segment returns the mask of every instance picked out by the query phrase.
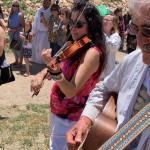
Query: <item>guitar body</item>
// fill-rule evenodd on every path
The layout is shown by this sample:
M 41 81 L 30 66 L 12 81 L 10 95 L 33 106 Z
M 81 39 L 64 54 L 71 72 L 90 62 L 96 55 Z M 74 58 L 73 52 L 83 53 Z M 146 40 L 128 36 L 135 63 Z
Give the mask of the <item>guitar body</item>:
M 108 101 L 102 113 L 100 113 L 94 122 L 94 123 L 88 134 L 86 139 L 83 145 L 82 149 L 85 150 L 96 150 L 114 134 L 116 129 L 117 124 L 116 117 L 116 107 L 115 100 L 117 97 L 117 95 L 115 94 L 113 94 Z

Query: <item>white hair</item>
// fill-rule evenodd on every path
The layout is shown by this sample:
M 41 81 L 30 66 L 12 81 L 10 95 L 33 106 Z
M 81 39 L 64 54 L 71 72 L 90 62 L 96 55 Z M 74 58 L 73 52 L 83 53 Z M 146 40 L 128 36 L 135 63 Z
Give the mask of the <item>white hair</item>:
M 138 18 L 142 18 L 144 20 L 150 20 L 150 0 L 129 0 L 128 3 L 129 11 L 132 16 Z

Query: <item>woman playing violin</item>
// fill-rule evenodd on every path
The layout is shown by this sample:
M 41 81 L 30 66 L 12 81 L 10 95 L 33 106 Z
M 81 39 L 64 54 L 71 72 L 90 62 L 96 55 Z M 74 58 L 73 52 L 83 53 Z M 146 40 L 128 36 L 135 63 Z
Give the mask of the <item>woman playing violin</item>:
M 55 81 L 55 82 L 51 90 L 50 99 L 50 107 L 51 111 L 50 120 L 50 131 L 51 135 L 50 140 L 50 150 L 67 150 L 67 147 L 65 135 L 68 130 L 77 122 L 84 108 L 89 94 L 99 80 L 101 71 L 103 70 L 105 64 L 106 58 L 105 40 L 102 27 L 102 19 L 100 16 L 98 11 L 95 6 L 88 2 L 78 1 L 74 3 L 72 10 L 69 23 L 69 27 L 71 34 L 71 36 L 74 42 L 79 41 L 82 37 L 86 35 L 92 42 L 90 42 L 84 46 L 74 55 L 70 58 L 66 60 L 56 64 L 57 69 L 54 70 L 50 69 L 50 74 L 45 78 L 52 77 Z M 48 69 L 44 69 L 34 77 L 31 82 L 31 89 L 34 93 L 38 92 L 43 85 L 42 79 L 43 79 Z M 51 62 L 52 58 L 50 57 L 51 53 L 51 49 L 47 49 L 42 51 L 42 57 L 48 68 L 53 64 Z

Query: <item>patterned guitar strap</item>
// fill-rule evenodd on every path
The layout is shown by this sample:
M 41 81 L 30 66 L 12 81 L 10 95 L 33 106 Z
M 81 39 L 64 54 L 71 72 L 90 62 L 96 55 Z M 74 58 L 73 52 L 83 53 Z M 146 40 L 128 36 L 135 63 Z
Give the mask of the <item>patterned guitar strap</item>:
M 119 149 L 121 150 L 125 148 L 141 133 L 150 125 L 150 102 L 143 108 L 129 121 L 116 133 L 105 143 L 97 150 L 110 150 Z

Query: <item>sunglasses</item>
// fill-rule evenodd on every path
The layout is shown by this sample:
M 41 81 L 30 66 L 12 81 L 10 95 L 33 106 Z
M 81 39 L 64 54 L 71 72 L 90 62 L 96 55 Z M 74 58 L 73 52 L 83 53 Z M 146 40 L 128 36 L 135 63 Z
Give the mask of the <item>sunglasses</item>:
M 70 28 L 71 27 L 77 28 L 81 28 L 85 25 L 83 24 L 87 24 L 87 22 L 79 21 L 81 20 L 76 21 L 70 20 L 69 23 Z
M 19 5 L 11 5 L 14 7 L 19 7 Z
M 133 34 L 133 35 L 137 35 L 140 30 L 141 32 L 144 37 L 150 38 L 150 27 L 144 26 L 137 27 L 136 25 L 131 22 L 131 23 L 128 27 L 129 32 Z

